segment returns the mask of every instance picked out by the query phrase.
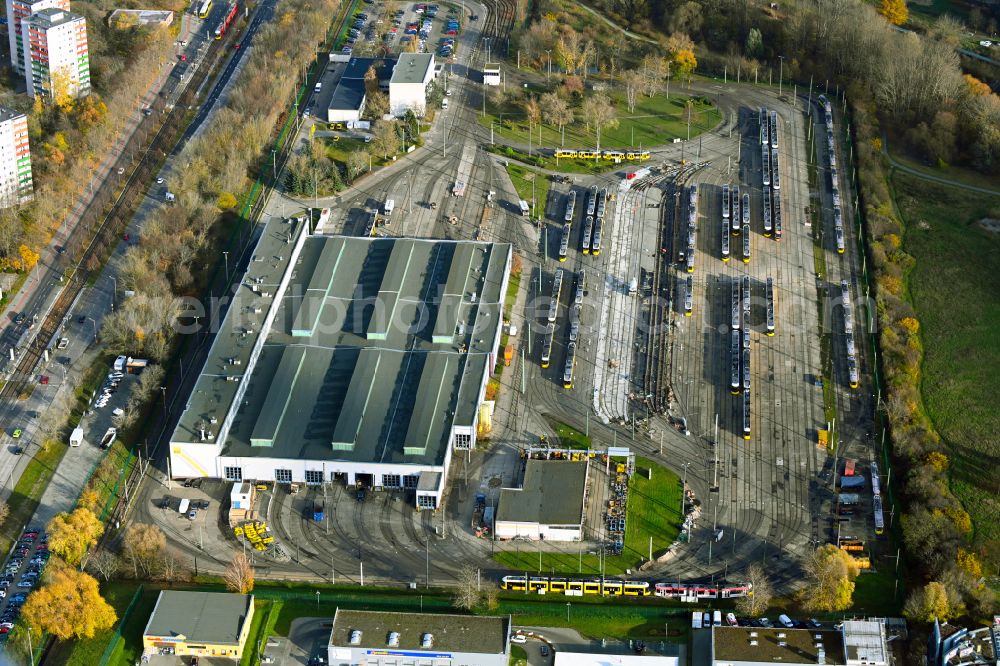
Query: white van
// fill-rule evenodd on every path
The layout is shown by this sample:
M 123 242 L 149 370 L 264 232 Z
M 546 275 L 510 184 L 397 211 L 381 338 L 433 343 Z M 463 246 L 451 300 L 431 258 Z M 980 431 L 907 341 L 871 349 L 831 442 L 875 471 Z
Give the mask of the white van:
M 184 498 L 180 500 L 178 509 L 178 513 L 183 515 L 187 513 L 189 506 L 190 502 L 188 498 Z
M 386 217 L 391 216 L 393 212 L 394 208 L 394 199 L 387 199 L 384 204 L 383 208 L 383 212 Z
M 786 614 L 782 614 L 778 616 L 778 621 L 784 628 L 790 628 L 794 627 L 794 623 Z
M 449 106 L 449 100 L 445 97 L 442 101 L 442 109 L 447 109 Z
M 702 629 L 702 616 L 701 612 L 692 612 L 692 629 Z
M 318 93 L 321 92 L 322 86 L 322 82 L 317 82 L 314 87 L 314 93 Z
M 715 610 L 713 613 L 713 626 L 717 627 L 722 626 L 722 616 L 720 610 Z

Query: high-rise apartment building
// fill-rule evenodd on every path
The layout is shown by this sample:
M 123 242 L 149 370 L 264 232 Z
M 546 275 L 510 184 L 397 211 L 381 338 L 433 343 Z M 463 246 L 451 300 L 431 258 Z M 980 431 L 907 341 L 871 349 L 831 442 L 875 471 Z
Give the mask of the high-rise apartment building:
M 0 107 L 0 207 L 6 207 L 29 200 L 32 196 L 33 188 L 27 118 L 24 114 L 4 107 Z
M 22 22 L 32 14 L 44 9 L 52 8 L 70 11 L 70 0 L 6 0 L 6 6 L 8 22 L 8 33 L 11 63 L 15 71 L 21 75 L 25 75 L 25 55 L 23 47 L 22 28 Z
M 74 97 L 86 96 L 90 91 L 89 53 L 85 17 L 53 7 L 35 12 L 22 22 L 22 38 L 24 43 L 26 79 L 29 95 L 54 96 L 60 86 L 65 86 L 65 92 Z

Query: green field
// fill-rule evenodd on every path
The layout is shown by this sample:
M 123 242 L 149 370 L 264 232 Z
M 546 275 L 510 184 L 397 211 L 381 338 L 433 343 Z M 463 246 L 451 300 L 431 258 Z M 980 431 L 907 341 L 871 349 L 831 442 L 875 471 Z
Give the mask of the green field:
M 921 390 L 927 411 L 951 452 L 952 488 L 974 520 L 978 539 L 995 543 L 1000 539 L 1000 484 L 994 470 L 1000 468 L 1000 415 L 995 394 L 990 387 L 1000 372 L 1000 295 L 996 281 L 1000 271 L 1000 233 L 987 231 L 978 222 L 984 218 L 1000 219 L 1000 198 L 965 192 L 897 173 L 892 177 L 899 206 L 907 225 L 903 248 L 915 257 L 916 264 L 909 276 L 909 292 L 921 324 L 921 336 L 925 352 Z
M 654 558 L 663 553 L 676 539 L 681 526 L 681 482 L 677 475 L 646 458 L 638 457 L 636 473 L 630 478 L 626 522 L 625 543 L 622 555 L 603 558 L 603 574 L 616 575 L 637 567 L 648 558 L 651 538 Z M 501 564 L 513 570 L 531 573 L 578 573 L 594 575 L 601 575 L 602 558 L 600 554 L 586 551 L 580 543 L 545 544 L 545 550 L 540 549 L 541 543 L 528 543 L 514 542 L 513 549 L 498 553 L 494 558 Z M 646 478 L 650 469 L 652 478 Z
M 562 422 L 557 422 L 553 424 L 560 441 L 552 443 L 553 446 L 561 446 L 565 448 L 578 449 L 589 449 L 591 445 L 591 438 L 587 435 Z
M 602 132 L 601 149 L 647 148 L 671 143 L 675 138 L 684 139 L 688 136 L 686 100 L 692 99 L 690 133 L 691 139 L 716 126 L 721 120 L 721 113 L 709 100 L 700 97 L 690 98 L 684 95 L 672 94 L 669 99 L 662 95 L 638 98 L 634 113 L 628 113 L 623 92 L 614 92 L 609 95 L 618 110 L 619 127 Z M 541 130 L 536 125 L 532 125 L 532 141 L 534 148 L 543 147 L 549 155 L 554 148 L 562 146 L 575 149 L 594 148 L 596 144 L 596 134 L 587 130 L 585 121 L 579 118 L 576 122 L 566 127 L 564 144 L 558 129 L 542 123 Z M 522 108 L 510 106 L 499 110 L 489 110 L 486 115 L 476 114 L 480 124 L 488 128 L 493 124 L 496 143 L 511 142 L 527 146 L 529 142 L 527 121 Z
M 542 217 L 544 212 L 550 184 L 549 179 L 545 174 L 530 168 L 516 164 L 507 164 L 506 169 L 517 192 L 519 197 L 531 205 L 534 191 L 535 211 L 535 217 Z

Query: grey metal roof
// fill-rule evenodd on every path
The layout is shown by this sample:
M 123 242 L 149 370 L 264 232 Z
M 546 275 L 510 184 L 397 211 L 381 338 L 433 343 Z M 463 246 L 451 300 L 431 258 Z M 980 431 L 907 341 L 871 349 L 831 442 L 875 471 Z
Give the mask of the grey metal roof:
M 429 70 L 433 69 L 433 54 L 425 53 L 401 53 L 392 73 L 391 83 L 419 83 L 424 81 Z
M 253 596 L 227 593 L 180 591 L 163 590 L 160 594 L 144 632 L 145 636 L 171 637 L 184 636 L 187 643 L 238 644 L 243 624 L 252 608 Z
M 496 521 L 537 523 L 541 525 L 580 525 L 583 521 L 584 497 L 588 475 L 589 461 L 576 462 L 553 460 L 537 460 L 529 459 L 526 463 L 523 485 L 520 489 L 502 488 L 497 509 Z
M 13 109 L 4 106 L 0 106 L 0 122 L 4 122 L 24 116 L 25 115 Z
M 377 650 L 394 649 L 412 651 L 425 650 L 432 653 L 457 652 L 488 654 L 502 654 L 507 652 L 510 617 L 501 617 L 348 610 L 337 608 L 328 645 L 335 647 Z M 422 648 L 422 636 L 429 633 L 433 638 L 430 648 Z M 353 631 L 361 631 L 360 640 L 357 644 L 351 644 L 351 636 Z M 390 632 L 398 632 L 398 644 L 389 646 Z
M 365 100 L 366 96 L 364 81 L 360 79 L 348 79 L 342 78 L 336 86 L 327 108 L 339 110 L 360 110 Z
M 302 224 L 269 223 L 234 304 L 227 313 L 172 441 L 201 443 L 201 428 L 217 434 L 240 386 L 244 392 L 222 445 L 222 454 L 231 457 L 263 457 L 441 465 L 453 425 L 473 425 L 482 382 L 502 316 L 502 285 L 510 255 L 510 245 L 461 241 L 307 236 L 293 262 L 292 252 Z M 437 331 L 440 293 L 452 290 L 453 325 Z M 255 360 L 251 350 L 261 333 L 265 336 Z M 278 286 L 287 270 L 287 285 L 275 302 Z M 265 329 L 268 308 L 273 306 L 273 324 Z M 461 266 L 461 279 L 451 269 Z

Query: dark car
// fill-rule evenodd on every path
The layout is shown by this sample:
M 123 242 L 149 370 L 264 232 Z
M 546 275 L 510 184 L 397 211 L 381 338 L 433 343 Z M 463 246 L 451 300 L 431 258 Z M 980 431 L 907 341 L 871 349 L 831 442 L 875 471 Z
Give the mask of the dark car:
M 169 496 L 164 496 L 158 504 L 158 508 L 163 509 L 168 509 L 171 501 L 171 499 Z
M 79 315 L 77 318 L 77 323 L 83 324 L 86 323 L 87 319 L 88 318 L 84 315 Z
M 548 646 L 544 644 L 540 646 L 540 653 L 542 657 L 548 657 L 550 654 L 550 650 Z
M 199 500 L 191 504 L 196 508 L 204 510 L 209 508 L 211 502 L 207 500 Z

